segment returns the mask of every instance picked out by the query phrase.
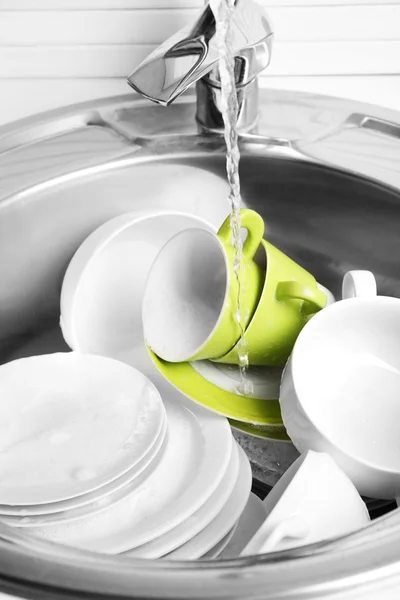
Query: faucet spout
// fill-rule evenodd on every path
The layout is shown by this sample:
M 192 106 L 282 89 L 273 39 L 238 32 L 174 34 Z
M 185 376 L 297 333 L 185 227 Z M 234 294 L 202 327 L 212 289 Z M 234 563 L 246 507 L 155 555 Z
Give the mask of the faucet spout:
M 145 97 L 155 102 L 166 106 L 171 103 L 191 85 L 210 71 L 218 59 L 210 51 L 210 41 L 215 35 L 215 22 L 211 8 L 207 5 L 195 24 L 184 28 L 172 36 L 151 53 L 128 77 L 128 83 L 138 92 Z
M 205 103 L 218 104 L 220 84 L 218 65 L 219 61 L 219 51 L 216 35 L 215 16 L 209 5 L 206 5 L 194 25 L 187 26 L 171 37 L 150 54 L 128 77 L 128 82 L 132 88 L 148 99 L 165 106 L 170 104 L 193 84 L 201 80 L 198 90 L 198 120 L 205 129 L 222 129 L 222 120 L 217 115 L 221 112 L 212 105 L 208 111 L 204 106 L 199 106 L 200 102 Z M 269 64 L 273 34 L 271 25 L 262 7 L 253 0 L 236 0 L 231 27 L 232 37 L 232 46 L 235 58 L 235 73 L 236 85 L 241 105 L 246 97 L 244 89 L 248 84 L 254 98 L 255 78 Z M 203 121 L 209 121 L 211 117 L 212 126 Z M 200 89 L 205 85 L 207 89 Z

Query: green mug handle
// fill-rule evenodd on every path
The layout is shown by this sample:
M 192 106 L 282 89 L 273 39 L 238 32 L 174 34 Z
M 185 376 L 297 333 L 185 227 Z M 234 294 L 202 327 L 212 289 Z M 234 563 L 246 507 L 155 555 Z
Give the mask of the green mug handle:
M 245 228 L 248 232 L 247 237 L 243 245 L 243 255 L 249 258 L 253 258 L 263 238 L 265 228 L 264 221 L 258 213 L 249 209 L 241 209 L 240 214 L 241 224 L 241 228 Z M 232 242 L 232 232 L 230 224 L 231 218 L 229 215 L 220 228 L 217 235 L 223 242 L 231 244 Z
M 312 288 L 299 283 L 296 281 L 285 281 L 283 282 L 279 282 L 276 291 L 276 298 L 278 301 L 292 299 L 296 299 L 303 300 L 309 304 L 312 311 L 314 313 L 326 307 L 327 301 L 327 296 L 320 290 L 316 288 Z

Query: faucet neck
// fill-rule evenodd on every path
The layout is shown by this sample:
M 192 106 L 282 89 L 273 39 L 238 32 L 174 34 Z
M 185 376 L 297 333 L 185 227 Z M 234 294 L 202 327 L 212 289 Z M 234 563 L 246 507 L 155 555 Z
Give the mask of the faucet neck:
M 221 104 L 221 87 L 214 84 L 207 76 L 196 82 L 197 101 L 196 120 L 202 132 L 223 133 L 224 127 Z M 238 112 L 236 128 L 239 133 L 249 133 L 254 132 L 257 123 L 258 109 L 258 82 L 256 77 L 251 82 L 243 86 L 236 88 L 238 107 Z
M 138 92 L 153 101 L 165 105 L 170 104 L 191 85 L 196 83 L 198 96 L 197 101 L 197 121 L 203 130 L 220 132 L 224 127 L 221 112 L 221 95 L 219 75 L 219 52 L 214 14 L 208 4 L 193 25 L 186 27 L 161 45 L 134 70 L 128 78 L 129 84 Z M 239 105 L 238 124 L 238 131 L 249 132 L 255 127 L 257 107 L 257 75 L 269 64 L 272 44 L 272 28 L 262 7 L 254 0 L 236 0 L 232 14 L 231 27 L 231 49 L 235 59 L 235 80 Z

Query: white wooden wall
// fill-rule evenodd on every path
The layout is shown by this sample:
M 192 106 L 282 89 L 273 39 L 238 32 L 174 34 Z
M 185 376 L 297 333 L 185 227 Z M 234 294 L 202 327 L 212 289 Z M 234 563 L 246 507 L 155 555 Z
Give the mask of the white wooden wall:
M 38 111 L 96 97 L 128 92 L 124 78 L 149 51 L 180 27 L 193 20 L 203 4 L 202 0 L 0 0 L 0 123 Z M 276 35 L 272 63 L 263 76 L 263 86 L 304 90 L 360 99 L 400 109 L 400 0 L 262 0 L 272 19 Z

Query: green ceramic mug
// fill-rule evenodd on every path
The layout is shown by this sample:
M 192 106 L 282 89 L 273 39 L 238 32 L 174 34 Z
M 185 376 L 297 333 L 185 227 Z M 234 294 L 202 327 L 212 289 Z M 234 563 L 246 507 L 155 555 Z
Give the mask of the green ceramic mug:
M 244 331 L 256 311 L 264 287 L 265 271 L 254 262 L 253 258 L 262 240 L 264 232 L 264 222 L 261 216 L 251 210 L 243 209 L 241 213 L 241 227 L 247 230 L 247 237 L 244 243 L 240 272 L 241 284 L 245 290 L 242 300 L 241 328 L 236 317 L 239 288 L 234 269 L 235 253 L 232 244 L 232 235 L 229 216 L 223 223 L 217 235 L 203 229 L 189 229 L 181 232 L 169 240 L 155 259 L 147 280 L 143 303 L 142 319 L 146 344 L 159 357 L 168 362 L 181 362 L 222 357 L 239 341 L 242 326 Z
M 266 263 L 266 275 L 261 298 L 256 311 L 245 332 L 244 337 L 247 343 L 249 363 L 253 365 L 283 366 L 291 353 L 295 342 L 300 332 L 309 319 L 316 313 L 327 305 L 327 295 L 320 290 L 314 277 L 302 267 L 267 241 L 262 239 L 262 245 L 265 251 Z M 237 347 L 235 346 L 223 358 L 218 358 L 215 362 L 234 364 L 239 364 Z

